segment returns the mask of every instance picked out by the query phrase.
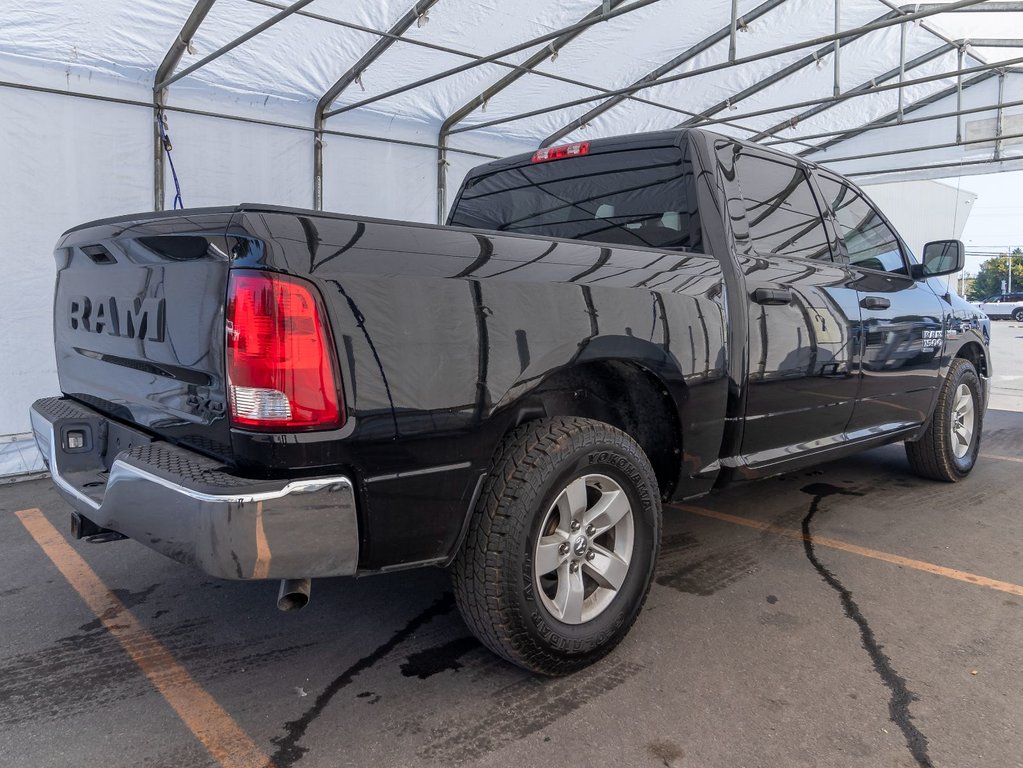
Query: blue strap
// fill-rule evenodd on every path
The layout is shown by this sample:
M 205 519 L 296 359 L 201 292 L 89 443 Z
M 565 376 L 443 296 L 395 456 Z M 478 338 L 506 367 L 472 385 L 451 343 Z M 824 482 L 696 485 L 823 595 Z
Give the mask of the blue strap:
M 157 116 L 162 145 L 167 157 L 170 168 L 175 189 L 175 194 L 172 205 L 173 209 L 184 209 L 179 179 L 173 162 L 172 151 L 172 145 L 165 129 L 165 119 L 164 114 L 161 110 Z

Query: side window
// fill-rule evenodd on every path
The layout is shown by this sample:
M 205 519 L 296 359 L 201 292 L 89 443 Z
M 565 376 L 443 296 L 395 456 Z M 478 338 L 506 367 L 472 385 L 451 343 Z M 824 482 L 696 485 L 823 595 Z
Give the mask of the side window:
M 828 260 L 832 257 L 821 215 L 805 172 L 801 168 L 743 152 L 737 160 L 735 168 L 738 182 L 745 204 L 747 222 L 754 250 L 763 254 L 779 254 L 811 259 Z
M 865 268 L 903 274 L 907 273 L 906 267 L 897 236 L 864 197 L 847 185 L 831 178 L 822 176 L 819 181 L 826 200 L 835 215 L 840 232 L 845 242 L 850 263 Z

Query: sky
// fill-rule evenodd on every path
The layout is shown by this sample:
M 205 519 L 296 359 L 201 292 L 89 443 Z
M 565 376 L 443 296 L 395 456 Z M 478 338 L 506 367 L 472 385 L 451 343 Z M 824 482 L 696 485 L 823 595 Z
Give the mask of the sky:
M 999 173 L 939 179 L 944 183 L 978 195 L 963 231 L 962 239 L 968 250 L 966 272 L 974 275 L 985 257 L 968 252 L 975 251 L 985 251 L 1006 252 L 1017 246 L 1023 247 L 1023 171 L 1011 171 Z
M 939 179 L 946 184 L 976 193 L 978 196 L 961 237 L 968 251 L 1008 251 L 1017 246 L 1023 247 L 1023 170 Z M 1023 13 L 996 13 L 971 12 L 940 15 L 927 20 L 926 24 L 940 30 L 954 39 L 980 40 L 986 38 L 1023 38 Z M 976 48 L 977 52 L 987 61 L 996 61 L 1023 56 L 1023 48 Z M 984 257 L 968 253 L 966 268 L 967 274 L 975 274 Z

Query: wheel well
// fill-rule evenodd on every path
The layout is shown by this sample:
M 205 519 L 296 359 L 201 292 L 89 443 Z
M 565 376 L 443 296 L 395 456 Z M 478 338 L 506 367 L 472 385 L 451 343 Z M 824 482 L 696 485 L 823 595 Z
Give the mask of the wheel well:
M 659 378 L 641 366 L 624 361 L 601 361 L 577 365 L 560 371 L 545 379 L 529 396 L 520 409 L 518 424 L 537 418 L 559 416 L 577 416 L 602 421 L 622 430 L 636 440 L 647 456 L 654 470 L 662 496 L 666 498 L 673 492 L 679 479 L 682 446 L 681 431 L 674 401 Z
M 956 358 L 963 358 L 969 360 L 974 366 L 980 375 L 984 376 L 988 376 L 987 358 L 980 344 L 975 342 L 969 342 L 962 347 L 956 354 Z

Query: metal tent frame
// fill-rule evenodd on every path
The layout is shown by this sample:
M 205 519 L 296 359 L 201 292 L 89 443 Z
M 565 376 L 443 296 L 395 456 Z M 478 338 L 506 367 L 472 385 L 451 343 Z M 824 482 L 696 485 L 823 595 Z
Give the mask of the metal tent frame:
M 843 162 L 979 144 L 992 139 L 963 139 L 962 116 L 996 111 L 998 129 L 991 158 L 882 170 L 887 173 L 1005 161 L 1004 143 L 1023 135 L 1002 133 L 1003 110 L 1023 105 L 1023 100 L 1003 100 L 1005 79 L 1022 72 L 1023 56 L 990 63 L 973 51 L 978 48 L 1023 48 L 1023 39 L 950 39 L 921 22 L 941 14 L 985 12 L 1023 12 L 1023 2 L 973 0 L 896 6 L 889 0 L 878 0 L 890 9 L 870 22 L 841 30 L 841 0 L 834 0 L 835 24 L 832 33 L 743 56 L 738 55 L 737 32 L 784 6 L 788 0 L 767 0 L 740 15 L 738 0 L 730 0 L 730 17 L 715 31 L 625 87 L 610 88 L 542 70 L 540 65 L 555 58 L 560 50 L 598 24 L 608 24 L 660 0 L 598 0 L 594 8 L 576 22 L 485 55 L 408 37 L 405 32 L 428 19 L 429 10 L 445 0 L 417 0 L 385 31 L 307 10 L 313 0 L 295 0 L 289 3 L 260 0 L 247 1 L 274 11 L 273 15 L 182 70 L 177 69 L 192 40 L 217 0 L 197 0 L 155 72 L 152 103 L 8 82 L 0 85 L 149 107 L 153 113 L 154 208 L 164 208 L 165 154 L 163 124 L 168 111 L 303 130 L 312 133 L 314 208 L 323 208 L 324 136 L 333 135 L 433 148 L 437 153 L 437 220 L 446 215 L 448 155 L 451 151 L 486 158 L 488 153 L 449 146 L 451 137 L 579 107 L 587 109 L 538 142 L 542 148 L 586 127 L 595 119 L 625 102 L 638 103 L 685 116 L 679 127 L 724 125 L 770 145 L 800 146 L 800 155 L 829 162 Z M 323 92 L 315 107 L 311 125 L 297 125 L 169 105 L 171 86 L 294 15 L 375 36 L 377 40 Z M 509 70 L 443 119 L 434 144 L 332 130 L 330 119 L 485 65 L 494 65 Z M 750 85 L 695 113 L 643 94 L 659 86 L 759 62 L 768 62 L 807 48 L 812 52 L 769 72 Z M 465 58 L 465 63 L 338 106 L 339 97 L 395 45 L 415 46 Z M 595 92 L 589 95 L 509 115 L 468 123 L 466 119 L 516 82 L 527 76 L 563 82 Z M 949 118 L 957 120 L 954 140 L 916 147 L 834 156 L 827 150 L 870 131 Z M 899 65 L 845 90 L 841 88 L 842 53 L 852 42 L 897 25 L 901 29 Z M 825 55 L 833 57 L 834 85 L 832 96 L 736 112 L 736 105 L 789 79 L 807 67 L 820 64 Z M 897 90 L 898 109 L 843 130 L 791 133 L 798 125 L 846 101 Z M 997 75 L 1000 93 L 995 104 L 963 107 L 963 93 Z M 907 24 L 920 24 L 939 44 L 907 60 Z M 957 58 L 957 68 L 909 78 L 913 71 L 953 53 Z M 727 41 L 725 60 L 679 71 L 686 64 Z M 907 95 L 913 87 L 953 79 L 955 84 L 912 102 Z M 906 118 L 924 107 L 955 97 L 955 109 Z M 767 128 L 748 123 L 753 119 L 775 114 L 787 116 Z M 515 55 L 530 51 L 530 56 L 517 64 Z M 854 176 L 872 173 L 857 169 Z

